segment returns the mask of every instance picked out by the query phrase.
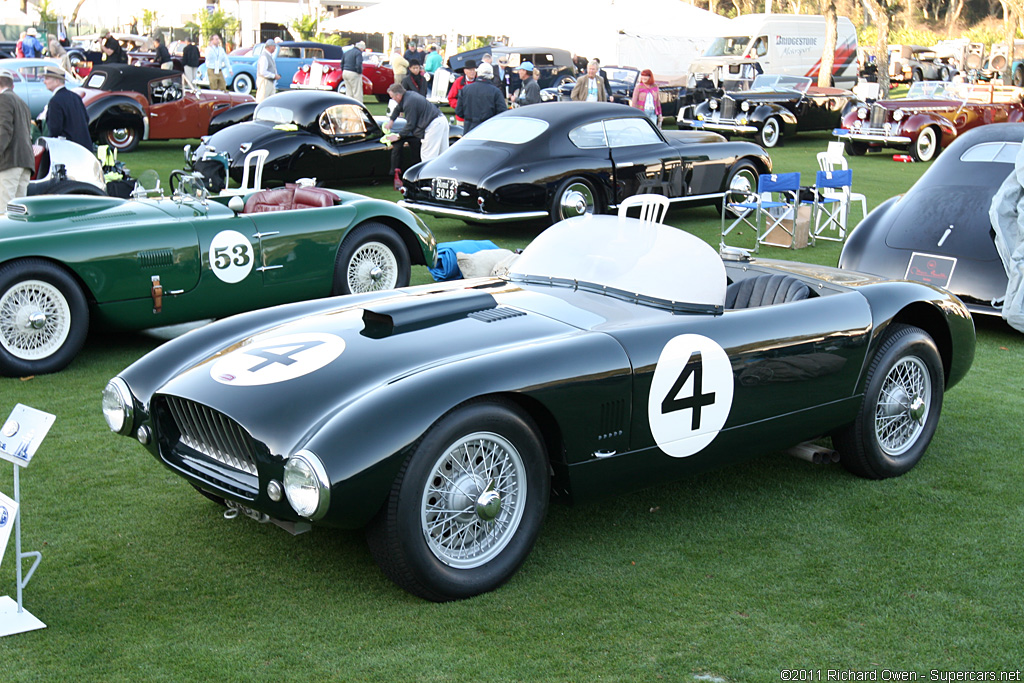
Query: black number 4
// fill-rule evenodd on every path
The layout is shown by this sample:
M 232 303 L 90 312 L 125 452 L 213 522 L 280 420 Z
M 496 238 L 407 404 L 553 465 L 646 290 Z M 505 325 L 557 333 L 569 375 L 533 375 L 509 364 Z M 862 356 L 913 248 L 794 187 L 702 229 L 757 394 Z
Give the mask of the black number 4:
M 715 392 L 703 393 L 703 368 L 701 355 L 699 351 L 690 356 L 680 375 L 672 386 L 668 394 L 662 402 L 661 407 L 662 414 L 688 409 L 692 409 L 691 430 L 696 432 L 700 427 L 702 407 L 712 405 L 715 401 Z M 678 394 L 691 376 L 693 376 L 693 395 L 681 399 Z

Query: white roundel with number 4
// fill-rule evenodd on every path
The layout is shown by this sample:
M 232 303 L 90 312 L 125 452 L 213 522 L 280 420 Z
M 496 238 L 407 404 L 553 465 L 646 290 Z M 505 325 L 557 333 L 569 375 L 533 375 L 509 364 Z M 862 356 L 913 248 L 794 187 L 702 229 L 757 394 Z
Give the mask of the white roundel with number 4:
M 233 230 L 225 230 L 218 233 L 211 242 L 209 253 L 209 260 L 210 266 L 217 278 L 229 284 L 235 284 L 245 279 L 252 270 L 254 258 L 254 253 L 251 243 L 243 234 Z
M 724 425 L 730 413 L 734 390 L 732 366 L 724 349 L 713 340 L 697 334 L 684 334 L 671 339 L 662 350 L 653 377 L 648 405 L 649 423 L 655 440 L 659 448 L 672 457 L 688 457 L 700 451 L 713 441 Z

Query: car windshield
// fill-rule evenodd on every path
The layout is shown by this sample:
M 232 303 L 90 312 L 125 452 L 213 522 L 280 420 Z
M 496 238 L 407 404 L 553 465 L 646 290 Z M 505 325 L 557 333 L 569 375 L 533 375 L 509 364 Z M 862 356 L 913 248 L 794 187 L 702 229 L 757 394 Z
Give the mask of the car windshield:
M 254 116 L 254 120 L 261 121 L 265 121 L 278 124 L 296 123 L 294 114 L 292 110 L 286 108 L 274 106 L 262 106 L 256 109 Z
M 757 75 L 750 89 L 752 91 L 770 92 L 783 91 L 795 91 L 801 93 L 807 93 L 812 83 L 809 77 L 768 74 Z
M 528 117 L 510 116 L 503 116 L 490 118 L 482 124 L 474 128 L 461 139 L 466 140 L 476 140 L 512 144 L 522 144 L 532 141 L 548 129 L 549 124 L 545 121 Z
M 611 83 L 633 87 L 636 83 L 640 71 L 632 69 L 610 67 L 601 70 Z
M 729 37 L 716 37 L 703 55 L 707 57 L 730 56 L 742 56 L 746 47 L 750 42 L 750 36 L 733 36 Z
M 710 312 L 712 308 L 724 306 L 727 279 L 723 263 L 716 251 L 704 241 L 686 232 L 663 224 L 605 215 L 585 215 L 568 219 L 548 228 L 533 240 L 511 267 L 510 278 L 515 281 L 575 287 L 661 307 Z
M 963 97 L 957 94 L 953 84 L 947 82 L 937 81 L 919 81 L 911 84 L 905 99 L 963 99 Z

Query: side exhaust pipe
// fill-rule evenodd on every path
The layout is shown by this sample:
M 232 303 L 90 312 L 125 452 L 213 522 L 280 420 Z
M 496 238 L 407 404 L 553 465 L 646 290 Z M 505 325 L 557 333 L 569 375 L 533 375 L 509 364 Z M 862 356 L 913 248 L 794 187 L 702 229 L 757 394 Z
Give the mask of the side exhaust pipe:
M 838 452 L 832 449 L 809 442 L 805 442 L 792 447 L 783 452 L 794 457 L 816 464 L 830 464 L 839 462 L 840 457 Z

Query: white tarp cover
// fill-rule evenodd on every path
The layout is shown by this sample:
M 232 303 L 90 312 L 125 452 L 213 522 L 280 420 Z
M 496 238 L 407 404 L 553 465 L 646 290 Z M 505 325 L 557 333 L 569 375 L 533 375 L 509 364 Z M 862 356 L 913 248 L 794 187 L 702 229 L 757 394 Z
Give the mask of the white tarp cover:
M 990 218 L 995 234 L 994 242 L 1008 276 L 1008 284 L 1002 309 L 1002 317 L 1015 329 L 1024 332 L 1024 145 L 1016 157 L 1014 169 L 999 188 L 994 197 L 990 209 Z

